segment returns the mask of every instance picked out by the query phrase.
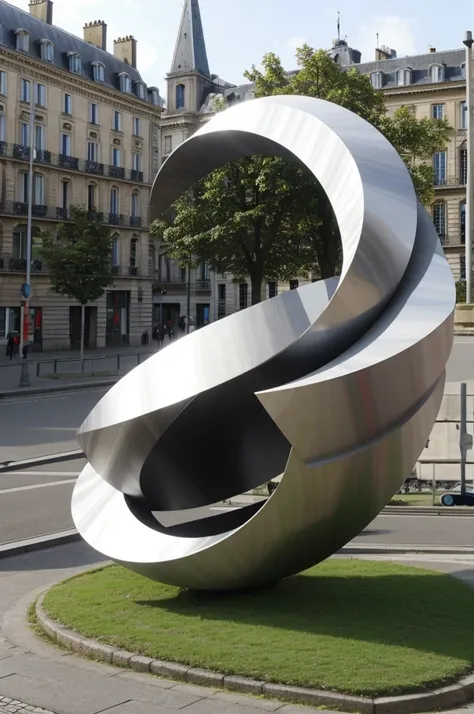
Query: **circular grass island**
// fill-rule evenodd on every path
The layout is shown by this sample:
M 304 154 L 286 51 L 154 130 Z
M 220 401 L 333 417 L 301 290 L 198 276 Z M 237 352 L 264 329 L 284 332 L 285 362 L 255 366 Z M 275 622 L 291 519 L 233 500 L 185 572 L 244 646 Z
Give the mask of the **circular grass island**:
M 474 668 L 474 591 L 461 581 L 445 574 L 386 562 L 333 558 L 299 575 L 282 580 L 274 588 L 240 593 L 215 593 L 191 591 L 150 581 L 121 567 L 112 565 L 74 577 L 52 588 L 44 597 L 43 608 L 53 620 L 89 638 L 149 657 L 259 680 L 372 697 L 424 691 L 457 679 Z

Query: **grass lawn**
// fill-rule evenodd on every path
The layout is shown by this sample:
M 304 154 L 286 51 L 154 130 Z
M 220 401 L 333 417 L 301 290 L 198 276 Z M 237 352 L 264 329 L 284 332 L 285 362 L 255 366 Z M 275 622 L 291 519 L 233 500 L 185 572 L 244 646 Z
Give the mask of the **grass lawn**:
M 474 590 L 450 576 L 396 564 L 335 558 L 282 582 L 271 589 L 240 593 L 208 593 L 184 590 L 150 581 L 118 566 L 111 566 L 73 578 L 53 588 L 45 597 L 44 608 L 53 619 L 89 637 L 151 657 L 264 680 L 364 695 L 385 695 L 419 690 L 452 680 L 474 668 Z
M 421 493 L 398 493 L 393 496 L 391 503 L 395 505 L 433 506 L 433 496 L 432 492 L 423 492 Z M 440 491 L 435 493 L 435 498 L 434 505 L 439 506 L 440 504 L 440 496 L 447 491 Z

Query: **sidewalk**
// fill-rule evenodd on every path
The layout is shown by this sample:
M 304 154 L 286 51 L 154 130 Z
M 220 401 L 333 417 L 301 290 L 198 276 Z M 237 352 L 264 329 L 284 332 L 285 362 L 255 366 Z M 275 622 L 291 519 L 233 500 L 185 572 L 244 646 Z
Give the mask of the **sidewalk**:
M 285 704 L 280 701 L 260 698 L 163 679 L 90 661 L 51 646 L 35 636 L 26 624 L 28 607 L 44 589 L 56 582 L 101 563 L 101 557 L 81 541 L 63 546 L 5 559 L 0 564 L 0 616 L 2 621 L 0 635 L 0 714 L 12 713 L 25 714 L 32 711 L 59 714 L 95 714 L 106 711 L 112 714 L 168 714 L 181 708 L 190 714 L 261 714 L 265 711 L 281 714 L 321 714 L 319 709 Z M 452 573 L 474 586 L 474 559 L 465 556 L 453 558 L 448 562 L 425 556 L 398 557 L 392 556 L 388 559 Z M 457 711 L 473 714 L 474 707 L 465 707 Z
M 153 354 L 158 351 L 157 345 L 154 341 L 151 345 L 136 347 L 127 346 L 110 348 L 103 348 L 96 351 L 86 351 L 84 355 L 84 374 L 81 369 L 80 352 L 68 350 L 62 351 L 35 353 L 30 353 L 27 359 L 29 378 L 31 388 L 49 390 L 59 387 L 72 386 L 88 386 L 92 383 L 117 379 Z M 12 390 L 20 389 L 19 385 L 22 369 L 25 361 L 17 357 L 11 360 L 2 351 L 0 355 L 0 393 L 5 394 Z M 165 341 L 163 348 L 168 345 Z M 39 377 L 37 372 L 39 364 Z

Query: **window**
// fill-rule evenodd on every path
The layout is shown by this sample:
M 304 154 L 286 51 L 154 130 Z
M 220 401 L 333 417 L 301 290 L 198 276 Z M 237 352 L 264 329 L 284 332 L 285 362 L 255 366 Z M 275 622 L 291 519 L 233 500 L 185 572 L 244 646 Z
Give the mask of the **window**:
M 42 107 L 46 107 L 46 86 L 37 82 L 35 89 L 35 103 Z
M 30 81 L 22 78 L 20 80 L 20 100 L 26 102 L 30 102 Z
M 244 309 L 248 307 L 248 283 L 242 283 L 240 284 L 239 285 L 239 308 L 240 310 Z
M 407 86 L 411 84 L 412 73 L 410 68 L 402 68 L 397 71 L 397 86 Z
M 278 290 L 277 283 L 273 281 L 268 283 L 268 298 L 272 298 L 278 295 Z
M 462 186 L 467 184 L 467 163 L 468 165 L 467 148 L 460 148 L 460 173 L 459 182 Z
M 29 187 L 29 177 L 28 172 L 22 171 L 19 174 L 19 198 L 20 202 L 26 203 L 28 201 Z
M 21 29 L 16 31 L 16 50 L 24 52 L 29 52 L 30 34 L 25 30 Z
M 466 274 L 465 259 L 465 255 L 460 255 L 460 280 L 466 280 Z
M 117 187 L 112 187 L 110 191 L 110 213 L 114 215 L 118 215 L 119 211 L 119 191 Z
M 69 208 L 69 182 L 67 181 L 62 181 L 61 184 L 61 207 L 66 210 Z
M 460 104 L 460 128 L 463 129 L 467 129 L 468 118 L 467 111 L 467 102 L 465 101 L 461 101 Z
M 460 223 L 460 241 L 463 245 L 465 243 L 466 223 L 466 201 L 462 201 L 460 204 L 460 217 L 459 215 Z
M 77 53 L 69 53 L 68 57 L 69 65 L 69 71 L 74 73 L 81 74 L 82 72 L 82 63 L 81 56 Z
M 442 185 L 446 183 L 446 152 L 444 151 L 442 152 L 438 152 L 434 154 L 434 162 L 435 184 L 438 185 Z
M 436 64 L 431 66 L 429 69 L 429 75 L 432 82 L 440 82 L 444 81 L 444 65 Z
M 65 114 L 72 115 L 72 98 L 71 94 L 67 93 L 64 93 L 63 98 L 63 111 Z
M 176 88 L 176 109 L 183 109 L 185 106 L 185 86 L 182 84 L 178 84 Z
M 112 147 L 112 153 L 111 151 L 112 161 L 112 165 L 115 167 L 120 167 L 121 165 L 121 149 L 116 147 Z
M 432 105 L 432 118 L 442 120 L 444 116 L 444 105 L 442 104 L 434 104 L 436 105 Z
M 60 143 L 60 153 L 63 155 L 67 156 L 71 156 L 71 136 L 68 134 L 63 133 L 61 134 Z
M 292 290 L 297 289 L 299 285 L 299 281 L 296 279 L 289 281 L 289 286 L 290 290 Z
M 34 175 L 34 205 L 45 205 L 44 194 L 44 178 L 42 174 L 36 173 Z
M 43 125 L 35 125 L 35 141 L 34 148 L 39 151 L 45 151 L 45 131 Z
M 132 85 L 131 78 L 129 74 L 125 73 L 121 73 L 119 74 L 120 86 L 120 90 L 124 92 L 131 93 Z
M 26 147 L 30 146 L 29 133 L 29 124 L 24 123 L 20 123 L 20 145 Z
M 136 117 L 133 117 L 133 134 L 136 136 L 141 136 L 141 122 L 140 118 Z
M 151 92 L 151 97 L 153 105 L 158 106 L 161 104 L 160 97 L 158 89 L 152 87 Z
M 372 85 L 374 89 L 382 89 L 383 83 L 383 77 L 382 72 L 372 72 L 370 76 L 371 82 Z
M 41 57 L 44 61 L 53 62 L 54 58 L 54 46 L 52 42 L 48 40 L 41 40 Z
M 0 142 L 5 142 L 6 140 L 6 118 L 4 114 L 0 114 Z
M 138 192 L 133 192 L 132 194 L 131 209 L 131 213 L 132 217 L 137 217 L 140 215 L 139 212 L 139 196 Z
M 136 93 L 137 97 L 141 99 L 145 99 L 145 87 L 144 83 L 140 82 L 136 82 Z
M 134 237 L 135 238 L 131 238 L 130 245 L 130 267 L 135 268 L 137 267 L 137 255 L 138 239 Z
M 221 283 L 217 285 L 218 291 L 218 303 L 217 310 L 218 314 L 217 315 L 218 319 L 224 318 L 226 314 L 226 283 Z
M 0 94 L 6 96 L 7 94 L 7 73 L 4 71 L 0 71 Z
M 466 67 L 465 63 L 463 63 L 460 65 L 461 75 L 461 79 L 465 80 L 466 78 Z
M 119 237 L 115 234 L 112 239 L 112 250 L 111 261 L 113 266 L 118 266 L 119 264 Z
M 87 157 L 88 161 L 93 162 L 99 162 L 99 143 L 92 141 L 88 141 L 87 150 Z
M 117 131 L 121 131 L 121 113 L 118 111 L 114 110 L 113 115 L 113 122 L 112 127 L 113 125 L 113 130 Z
M 441 241 L 444 242 L 446 235 L 446 204 L 440 201 L 433 204 L 433 222 L 435 226 L 436 230 Z
M 141 170 L 141 161 L 142 157 L 141 154 L 136 153 L 132 153 L 132 169 L 135 171 L 140 172 Z
M 99 123 L 99 108 L 97 104 L 95 103 L 90 103 L 89 106 L 89 122 L 92 124 L 98 125 Z
M 93 80 L 99 82 L 104 82 L 105 80 L 105 68 L 103 64 L 99 62 L 93 62 L 92 64 Z
M 5 338 L 7 335 L 6 316 L 7 318 L 7 308 L 3 307 L 0 307 L 0 338 Z
M 97 207 L 96 200 L 96 192 L 97 188 L 95 184 L 89 184 L 88 187 L 88 191 L 87 195 L 88 199 L 88 210 L 91 211 L 95 211 L 97 210 L 96 205 Z
M 165 155 L 169 155 L 172 151 L 172 137 L 173 136 L 169 135 L 164 137 L 164 153 Z

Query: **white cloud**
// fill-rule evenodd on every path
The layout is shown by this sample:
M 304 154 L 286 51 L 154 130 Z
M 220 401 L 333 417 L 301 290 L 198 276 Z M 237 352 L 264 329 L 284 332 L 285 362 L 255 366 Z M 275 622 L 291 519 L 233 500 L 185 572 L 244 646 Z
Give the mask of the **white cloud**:
M 415 22 L 413 19 L 400 17 L 395 15 L 390 15 L 384 16 L 374 15 L 363 25 L 359 29 L 356 33 L 349 38 L 349 44 L 362 52 L 362 61 L 372 61 L 375 57 L 375 49 L 377 41 L 377 33 L 379 38 L 379 46 L 384 45 L 396 50 L 398 56 L 412 55 L 416 53 L 415 28 Z

